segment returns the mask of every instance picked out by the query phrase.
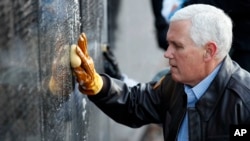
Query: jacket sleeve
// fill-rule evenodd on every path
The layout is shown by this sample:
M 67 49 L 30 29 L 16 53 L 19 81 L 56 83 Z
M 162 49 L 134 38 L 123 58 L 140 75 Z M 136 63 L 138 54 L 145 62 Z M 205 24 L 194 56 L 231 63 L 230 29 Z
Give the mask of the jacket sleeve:
M 104 85 L 100 93 L 94 96 L 88 96 L 90 100 L 94 103 L 106 114 L 110 117 L 117 122 L 134 128 L 139 127 L 146 124 L 153 123 L 161 123 L 161 115 L 160 111 L 161 103 L 160 89 L 153 89 L 154 83 L 139 84 L 133 87 L 129 87 L 123 82 L 119 80 L 113 79 L 106 75 L 101 75 L 104 81 Z

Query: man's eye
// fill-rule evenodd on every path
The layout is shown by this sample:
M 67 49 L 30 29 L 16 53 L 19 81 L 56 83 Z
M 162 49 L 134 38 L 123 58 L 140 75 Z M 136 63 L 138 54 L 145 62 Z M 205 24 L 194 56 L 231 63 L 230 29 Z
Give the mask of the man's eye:
M 183 46 L 179 44 L 174 43 L 173 46 L 178 49 L 183 48 Z
M 170 46 L 171 46 L 176 49 L 182 49 L 183 47 L 183 45 L 179 43 L 172 41 L 168 41 L 169 45 Z

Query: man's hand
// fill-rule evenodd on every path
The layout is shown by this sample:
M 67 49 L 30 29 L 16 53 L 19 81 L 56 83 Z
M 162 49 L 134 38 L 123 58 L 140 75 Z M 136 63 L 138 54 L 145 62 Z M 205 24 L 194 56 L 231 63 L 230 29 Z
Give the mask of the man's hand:
M 87 47 L 88 43 L 87 42 L 87 38 L 84 32 L 79 37 L 78 41 L 78 45 L 72 45 L 71 48 L 71 52 L 70 56 L 71 66 L 77 78 L 77 80 L 79 84 L 79 90 L 83 93 L 89 95 L 94 95 L 101 91 L 103 85 L 103 81 L 101 77 L 98 73 L 96 73 L 93 60 L 92 59 L 88 54 Z

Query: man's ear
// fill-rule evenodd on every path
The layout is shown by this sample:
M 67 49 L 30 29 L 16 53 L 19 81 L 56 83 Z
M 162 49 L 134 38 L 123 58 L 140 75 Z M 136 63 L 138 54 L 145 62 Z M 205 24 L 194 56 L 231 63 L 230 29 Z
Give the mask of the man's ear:
M 205 48 L 204 53 L 204 60 L 207 61 L 208 61 L 215 57 L 215 56 L 217 49 L 217 44 L 213 42 L 208 42 L 205 46 L 204 50 Z

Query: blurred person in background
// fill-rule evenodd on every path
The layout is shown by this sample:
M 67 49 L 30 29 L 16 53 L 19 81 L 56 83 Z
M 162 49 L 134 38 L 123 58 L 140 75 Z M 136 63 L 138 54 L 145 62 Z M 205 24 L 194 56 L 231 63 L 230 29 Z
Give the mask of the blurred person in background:
M 186 0 L 151 0 L 151 4 L 154 17 L 154 24 L 156 31 L 156 38 L 158 45 L 161 49 L 165 51 L 167 49 L 168 45 L 166 38 L 167 31 L 169 27 L 169 21 L 171 17 L 176 11 L 180 9 L 185 1 Z

